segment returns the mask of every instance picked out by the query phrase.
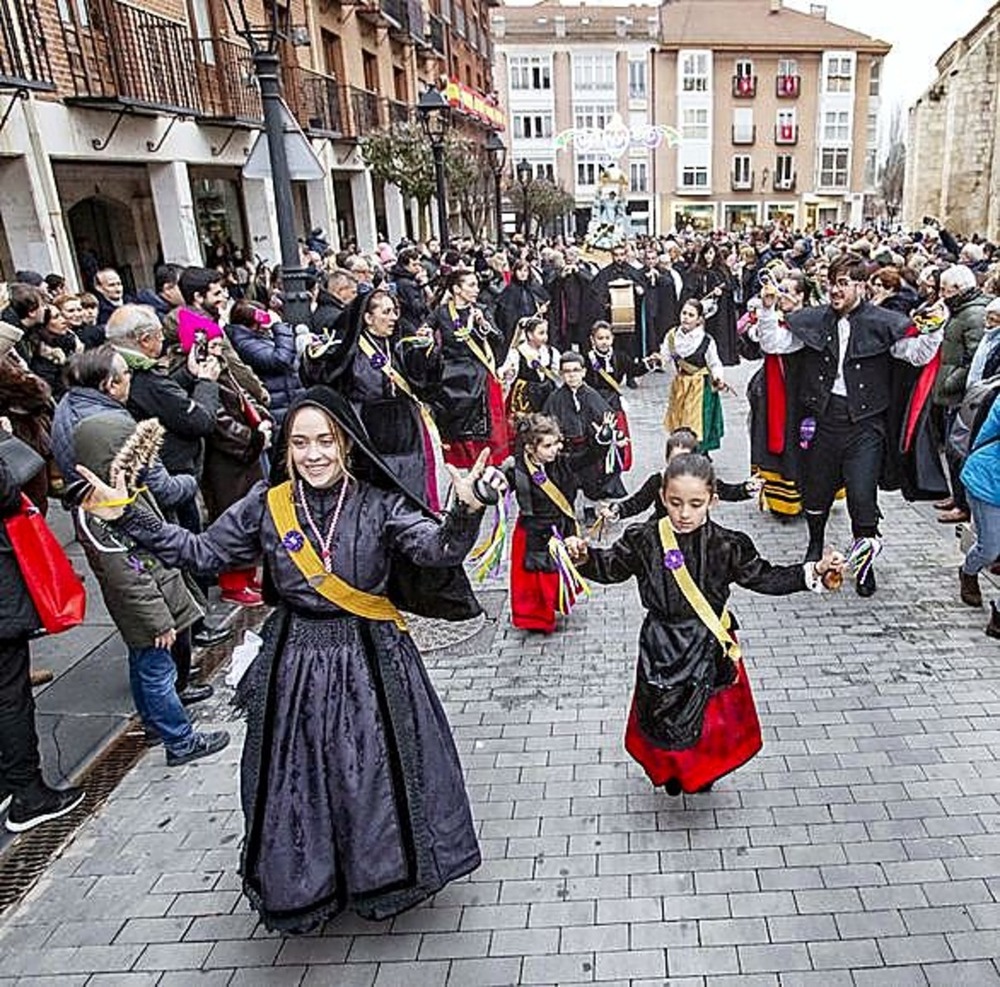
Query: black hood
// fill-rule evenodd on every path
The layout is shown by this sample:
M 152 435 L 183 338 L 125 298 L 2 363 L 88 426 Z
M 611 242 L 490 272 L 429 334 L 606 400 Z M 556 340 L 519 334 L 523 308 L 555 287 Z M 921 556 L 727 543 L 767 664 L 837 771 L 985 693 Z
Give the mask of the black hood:
M 290 479 L 286 466 L 289 431 L 296 412 L 303 407 L 315 407 L 327 413 L 343 430 L 350 440 L 349 471 L 357 478 L 380 488 L 400 492 L 414 505 L 431 517 L 438 517 L 427 503 L 401 484 L 381 455 L 373 446 L 365 428 L 348 400 L 332 388 L 316 384 L 300 394 L 290 406 L 275 444 L 269 481 L 273 487 Z

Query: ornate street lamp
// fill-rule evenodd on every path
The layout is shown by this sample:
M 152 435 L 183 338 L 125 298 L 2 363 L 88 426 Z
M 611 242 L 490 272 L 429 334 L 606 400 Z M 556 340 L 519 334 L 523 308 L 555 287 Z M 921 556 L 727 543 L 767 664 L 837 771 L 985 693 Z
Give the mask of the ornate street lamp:
M 530 215 L 528 205 L 528 197 L 529 189 L 533 181 L 533 169 L 531 163 L 524 157 L 516 167 L 516 176 L 522 195 L 522 230 L 526 239 L 529 234 Z
M 237 35 L 243 38 L 249 46 L 260 93 L 273 189 L 281 255 L 283 318 L 292 325 L 308 322 L 310 314 L 310 298 L 307 288 L 307 271 L 302 267 L 296 225 L 291 176 L 285 138 L 285 107 L 283 103 L 279 47 L 289 34 L 289 7 L 284 8 L 283 22 L 279 20 L 281 8 L 276 4 L 271 6 L 264 25 L 256 26 L 250 20 L 245 0 L 223 0 Z
M 421 96 L 416 107 L 421 125 L 431 144 L 435 173 L 437 207 L 440 243 L 443 251 L 449 247 L 447 196 L 445 183 L 444 164 L 444 145 L 451 122 L 452 108 L 443 93 L 437 87 L 429 86 Z
M 501 179 L 505 166 L 507 149 L 500 136 L 499 131 L 491 130 L 484 145 L 494 177 L 496 242 L 499 247 L 503 240 L 503 223 L 501 185 Z

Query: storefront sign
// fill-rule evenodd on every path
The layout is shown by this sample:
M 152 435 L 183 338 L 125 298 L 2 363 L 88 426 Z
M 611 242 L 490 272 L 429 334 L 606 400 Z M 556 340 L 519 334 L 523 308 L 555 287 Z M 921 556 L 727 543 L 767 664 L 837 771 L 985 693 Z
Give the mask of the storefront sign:
M 463 113 L 475 117 L 494 130 L 506 130 L 506 114 L 491 98 L 484 95 L 464 84 L 457 79 L 450 78 L 444 92 L 445 97 L 451 106 Z

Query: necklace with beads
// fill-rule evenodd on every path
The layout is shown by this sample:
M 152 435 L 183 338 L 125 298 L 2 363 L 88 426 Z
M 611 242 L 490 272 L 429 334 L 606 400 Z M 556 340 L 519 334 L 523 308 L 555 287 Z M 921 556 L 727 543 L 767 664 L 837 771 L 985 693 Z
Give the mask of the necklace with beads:
M 301 479 L 298 484 L 299 499 L 306 522 L 319 545 L 321 558 L 324 570 L 328 573 L 332 572 L 333 559 L 332 544 L 338 522 L 345 499 L 348 483 L 347 477 L 345 475 L 331 522 L 324 538 L 314 520 L 310 511 Z

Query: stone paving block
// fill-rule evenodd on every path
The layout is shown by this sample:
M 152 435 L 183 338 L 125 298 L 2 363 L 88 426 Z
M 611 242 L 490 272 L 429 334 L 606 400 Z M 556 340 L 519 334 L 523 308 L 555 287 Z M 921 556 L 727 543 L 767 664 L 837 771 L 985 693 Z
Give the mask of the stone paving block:
M 139 918 L 127 920 L 123 925 L 119 922 L 120 930 L 114 940 L 119 943 L 139 943 L 178 942 L 182 940 L 186 931 L 191 925 L 192 919 L 185 916 L 171 917 Z
M 202 916 L 194 918 L 184 936 L 184 941 L 245 940 L 251 938 L 258 925 L 257 915 L 253 913 L 240 913 L 239 914 L 212 916 Z
M 593 952 L 581 952 L 550 956 L 524 956 L 519 984 L 579 983 L 589 982 L 594 979 L 595 958 Z
M 736 947 L 728 946 L 726 947 L 706 947 L 678 948 L 669 950 L 667 958 L 668 962 L 668 973 L 670 977 L 699 976 L 713 977 L 718 974 L 735 974 L 740 972 Z
M 662 977 L 666 975 L 666 955 L 664 949 L 638 950 L 596 953 L 596 979 L 600 981 L 614 979 L 633 979 L 655 977 Z
M 151 973 L 117 972 L 111 974 L 103 973 L 81 978 L 71 977 L 61 977 L 57 979 L 28 977 L 19 979 L 16 985 L 32 985 L 32 987 L 42 987 L 49 983 L 54 987 L 57 983 L 65 985 L 86 983 L 88 987 L 153 987 L 163 982 L 159 974 Z M 226 977 L 227 983 L 231 976 L 231 971 Z
M 762 892 L 733 893 L 728 895 L 731 913 L 735 917 L 749 917 L 782 914 L 793 914 L 797 911 L 795 898 L 791 892 L 782 891 Z
M 212 947 L 212 943 L 164 943 L 147 945 L 135 964 L 136 970 L 196 970 L 201 968 Z
M 956 959 L 960 960 L 981 959 L 997 959 L 997 936 L 995 931 L 986 931 L 947 933 L 945 937 Z
M 701 944 L 705 946 L 734 945 L 764 943 L 769 941 L 767 924 L 764 918 L 752 918 L 748 919 L 730 919 L 702 920 L 698 922 L 698 930 Z
M 348 956 L 349 962 L 390 962 L 416 959 L 422 938 L 420 934 L 399 934 L 401 935 L 357 937 L 353 940 Z
M 813 942 L 808 944 L 808 951 L 814 969 L 853 969 L 882 966 L 883 962 L 878 946 L 873 939 L 858 938 L 850 941 L 832 942 Z
M 456 959 L 451 964 L 448 983 L 454 987 L 466 987 L 473 985 L 484 987 L 515 985 L 520 982 L 522 960 L 518 958 L 490 958 L 486 959 Z
M 450 965 L 447 961 L 423 961 L 419 962 L 380 963 L 375 981 L 375 987 L 443 987 L 447 982 Z
M 560 932 L 564 935 L 568 931 L 574 931 L 573 927 L 561 930 L 553 926 L 552 928 L 524 929 L 504 929 L 493 931 L 489 945 L 489 956 L 523 956 L 556 954 L 560 949 Z M 588 932 L 593 931 L 592 927 L 585 927 Z M 574 953 L 580 950 L 566 950 Z
M 475 957 L 484 957 L 488 955 L 490 940 L 490 931 L 478 932 L 432 933 L 423 935 L 419 947 L 419 959 L 445 959 Z M 354 958 L 352 949 L 352 963 Z
M 295 937 L 279 940 L 280 948 L 274 960 L 276 965 L 302 966 L 309 967 L 345 963 L 353 940 L 347 937 L 309 936 L 307 937 Z
M 606 951 L 628 950 L 630 946 L 629 925 L 623 923 L 585 926 L 564 926 L 561 930 L 558 949 L 560 953 L 579 953 L 591 951 L 599 953 Z M 497 933 L 493 934 L 496 940 Z M 631 948 L 635 948 L 633 943 Z
M 699 945 L 698 924 L 693 921 L 665 921 L 667 922 L 632 923 L 629 928 L 629 945 L 632 950 L 644 950 L 652 948 L 671 949 L 678 947 L 695 947 Z
M 343 966 L 334 966 L 322 965 L 310 967 L 301 982 L 302 987 L 330 987 L 334 984 L 338 987 L 372 987 L 376 978 L 378 967 L 376 963 L 350 964 Z
M 840 913 L 835 916 L 837 927 L 842 939 L 849 940 L 858 938 L 905 935 L 907 931 L 899 912 L 892 910 Z
M 279 970 L 267 967 L 249 967 L 232 971 L 232 978 L 228 983 L 234 987 L 283 987 L 287 984 L 294 986 L 300 984 L 305 976 L 306 972 L 305 968 L 297 967 L 284 967 Z M 200 984 L 200 980 L 194 982 Z
M 858 987 L 926 987 L 927 982 L 923 969 L 917 965 L 908 967 L 876 968 L 854 971 L 854 984 Z
M 832 915 L 824 914 L 768 916 L 766 920 L 770 940 L 775 943 L 786 942 L 804 942 L 837 938 L 837 928 Z
M 215 943 L 204 964 L 207 969 L 213 968 L 260 967 L 273 965 L 282 945 L 281 940 L 268 940 L 234 941 L 230 940 Z
M 46 948 L 57 947 L 68 947 L 90 945 L 109 945 L 114 942 L 122 926 L 121 922 L 117 920 L 93 921 L 65 922 L 55 927 L 51 934 L 45 941 Z M 24 949 L 30 948 L 30 944 L 21 944 Z
M 1000 984 L 1000 971 L 995 964 L 985 960 L 942 964 L 932 964 L 923 968 L 929 987 L 993 987 Z

